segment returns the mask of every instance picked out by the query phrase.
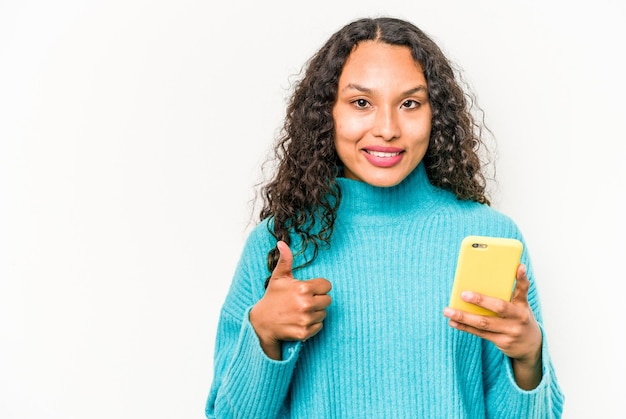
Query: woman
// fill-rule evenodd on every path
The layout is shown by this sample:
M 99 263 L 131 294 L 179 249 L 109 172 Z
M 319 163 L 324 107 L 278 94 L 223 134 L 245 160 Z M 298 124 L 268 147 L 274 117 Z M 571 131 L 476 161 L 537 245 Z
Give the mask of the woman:
M 264 186 L 260 221 L 246 242 L 222 311 L 216 340 L 214 378 L 206 407 L 207 418 L 270 418 L 277 417 L 320 418 L 545 418 L 561 416 L 563 397 L 551 363 L 541 323 L 541 313 L 527 250 L 523 254 L 512 299 L 507 302 L 469 291 L 463 299 L 495 312 L 498 316 L 481 316 L 447 307 L 460 243 L 466 235 L 481 235 L 524 239 L 513 220 L 490 207 L 480 158 L 481 126 L 472 118 L 468 97 L 457 81 L 451 65 L 434 42 L 412 23 L 392 18 L 355 20 L 336 32 L 312 58 L 290 101 L 282 134 L 275 147 L 278 164 L 274 178 Z

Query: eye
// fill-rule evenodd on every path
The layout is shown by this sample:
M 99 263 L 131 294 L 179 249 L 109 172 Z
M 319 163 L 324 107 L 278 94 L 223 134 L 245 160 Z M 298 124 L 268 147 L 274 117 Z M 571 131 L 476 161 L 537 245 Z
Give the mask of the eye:
M 418 102 L 414 100 L 410 99 L 411 100 L 405 100 L 407 101 L 403 102 L 402 107 L 405 108 L 412 109 L 417 108 L 422 105 Z
M 364 109 L 366 108 L 370 105 L 368 101 L 364 99 L 357 99 L 352 102 L 356 107 L 360 109 Z

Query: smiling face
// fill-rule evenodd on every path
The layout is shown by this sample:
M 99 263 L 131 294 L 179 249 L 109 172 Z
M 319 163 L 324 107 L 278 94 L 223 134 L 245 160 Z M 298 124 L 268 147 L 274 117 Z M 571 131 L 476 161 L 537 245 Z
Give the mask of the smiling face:
M 338 155 L 344 166 L 344 177 L 362 181 L 375 186 L 388 187 L 397 185 L 415 169 L 425 155 L 429 142 L 432 112 L 428 98 L 427 84 L 420 64 L 414 60 L 408 47 L 390 45 L 374 41 L 366 41 L 358 44 L 347 59 L 339 79 L 336 102 L 332 111 L 335 127 L 335 145 Z

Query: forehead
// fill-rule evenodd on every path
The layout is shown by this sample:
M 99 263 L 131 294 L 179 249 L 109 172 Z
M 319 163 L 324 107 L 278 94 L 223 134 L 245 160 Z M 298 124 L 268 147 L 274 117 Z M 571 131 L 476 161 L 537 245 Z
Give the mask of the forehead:
M 368 80 L 373 82 L 377 80 L 388 80 L 393 79 L 397 81 L 416 82 L 425 82 L 422 66 L 413 57 L 409 48 L 405 46 L 391 45 L 376 41 L 365 41 L 356 45 L 348 57 L 342 71 L 339 83 L 344 84 L 341 82 L 349 83 L 360 80 Z

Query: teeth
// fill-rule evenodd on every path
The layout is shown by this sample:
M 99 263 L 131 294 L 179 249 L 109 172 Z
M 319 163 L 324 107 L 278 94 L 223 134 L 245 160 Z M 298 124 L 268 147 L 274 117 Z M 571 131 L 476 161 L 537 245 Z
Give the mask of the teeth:
M 381 157 L 383 158 L 396 156 L 400 154 L 399 152 L 384 152 L 374 151 L 368 150 L 367 152 L 372 155 L 377 157 Z

